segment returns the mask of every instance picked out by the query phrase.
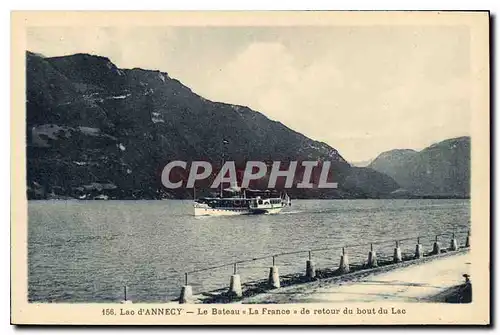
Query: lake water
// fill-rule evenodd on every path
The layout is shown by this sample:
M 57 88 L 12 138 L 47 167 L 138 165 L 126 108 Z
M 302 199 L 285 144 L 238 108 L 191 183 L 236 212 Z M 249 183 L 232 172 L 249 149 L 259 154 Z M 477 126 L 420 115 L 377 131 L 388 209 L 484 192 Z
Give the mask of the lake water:
M 340 250 L 342 246 L 456 232 L 459 244 L 463 244 L 464 233 L 470 226 L 470 200 L 294 200 L 291 208 L 277 215 L 267 215 L 195 218 L 192 214 L 192 201 L 28 201 L 28 299 L 33 302 L 107 302 L 123 300 L 123 285 L 128 285 L 129 299 L 135 302 L 158 302 L 177 298 L 184 280 L 184 272 L 227 263 L 290 251 L 316 249 L 330 247 L 339 249 L 313 252 L 312 256 L 319 268 L 338 266 Z M 221 269 L 188 275 L 194 293 L 227 286 L 234 267 L 228 266 Z M 239 265 L 238 269 L 243 281 L 266 278 L 271 262 L 270 258 Z M 276 257 L 276 262 L 282 274 L 304 271 L 307 253 Z M 347 248 L 352 263 L 365 261 L 369 246 Z M 374 245 L 379 257 L 390 256 L 394 247 L 394 241 Z M 402 253 L 414 251 L 416 240 L 401 241 Z M 421 238 L 424 248 L 430 250 L 434 237 Z M 449 236 L 440 236 L 443 246 L 449 243 Z

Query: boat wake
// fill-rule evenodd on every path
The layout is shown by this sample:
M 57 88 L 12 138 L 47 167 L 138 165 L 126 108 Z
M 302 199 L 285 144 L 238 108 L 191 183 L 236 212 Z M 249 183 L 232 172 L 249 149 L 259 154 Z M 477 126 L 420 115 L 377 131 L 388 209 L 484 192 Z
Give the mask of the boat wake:
M 294 214 L 303 213 L 307 211 L 299 210 L 295 210 L 293 211 L 284 211 L 278 214 L 281 215 L 285 215 Z

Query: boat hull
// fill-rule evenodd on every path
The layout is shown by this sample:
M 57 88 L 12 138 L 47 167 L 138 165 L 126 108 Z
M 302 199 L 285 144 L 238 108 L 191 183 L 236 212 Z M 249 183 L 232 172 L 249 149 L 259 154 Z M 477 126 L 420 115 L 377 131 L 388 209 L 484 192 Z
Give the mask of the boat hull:
M 242 209 L 238 209 L 212 208 L 194 207 L 194 216 L 225 216 L 246 215 L 269 214 L 276 214 L 280 212 L 284 207 L 279 207 L 264 209 L 247 209 L 249 208 Z

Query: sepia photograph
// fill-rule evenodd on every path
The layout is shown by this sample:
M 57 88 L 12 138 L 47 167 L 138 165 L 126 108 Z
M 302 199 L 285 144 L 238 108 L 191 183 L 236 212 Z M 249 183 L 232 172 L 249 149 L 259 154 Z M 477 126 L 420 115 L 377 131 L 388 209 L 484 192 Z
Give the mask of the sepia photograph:
M 472 12 L 260 12 L 192 13 L 14 12 L 12 17 L 15 64 L 14 144 L 13 179 L 12 253 L 13 323 L 144 324 L 208 324 L 345 324 L 423 323 L 489 324 L 489 48 L 489 12 Z M 26 311 L 36 306 L 41 312 L 36 316 Z M 55 312 L 63 305 L 66 315 Z

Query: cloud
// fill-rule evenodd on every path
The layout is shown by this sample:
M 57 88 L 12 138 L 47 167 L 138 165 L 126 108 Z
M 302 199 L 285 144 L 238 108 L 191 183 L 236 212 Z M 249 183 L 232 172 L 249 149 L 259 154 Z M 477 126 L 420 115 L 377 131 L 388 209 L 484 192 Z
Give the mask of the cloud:
M 354 53 L 351 59 L 340 57 L 334 51 L 319 53 L 305 62 L 297 58 L 298 53 L 288 49 L 284 43 L 251 43 L 210 78 L 210 87 L 204 91 L 211 99 L 246 105 L 259 111 L 312 138 L 327 142 L 350 159 L 359 160 L 372 158 L 381 152 L 395 148 L 422 148 L 440 139 L 469 134 L 469 77 L 465 71 L 448 72 L 449 64 L 448 50 L 440 51 L 437 57 L 432 56 L 439 50 L 417 50 L 412 53 L 407 50 L 398 50 L 397 45 L 391 45 L 392 49 L 372 47 L 369 54 Z M 440 66 L 443 74 L 436 78 L 434 69 Z
M 88 53 L 108 57 L 119 67 L 126 68 L 141 67 L 147 69 L 163 69 L 167 67 L 171 47 L 175 42 L 176 36 L 173 29 L 166 28 L 158 29 L 151 27 L 82 27 L 40 27 L 28 29 L 27 49 L 48 56 L 58 56 L 79 53 Z
M 211 99 L 246 105 L 263 112 L 272 119 L 279 120 L 287 125 L 305 132 L 309 129 L 309 135 L 314 136 L 314 129 L 317 125 L 315 118 L 321 119 L 329 116 L 329 111 L 337 106 L 336 97 L 336 92 L 343 84 L 344 80 L 341 73 L 335 68 L 335 64 L 326 59 L 317 59 L 308 64 L 300 64 L 283 44 L 277 43 L 252 43 L 217 72 L 210 80 L 210 87 L 205 91 Z

